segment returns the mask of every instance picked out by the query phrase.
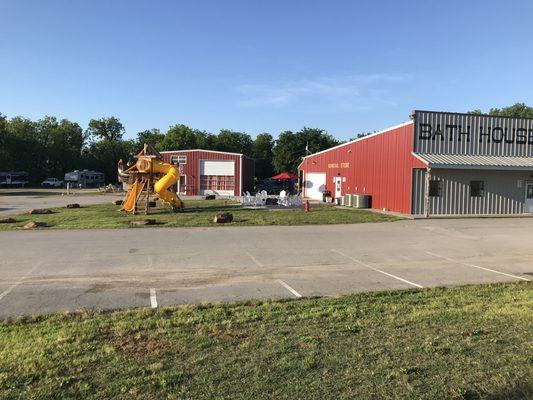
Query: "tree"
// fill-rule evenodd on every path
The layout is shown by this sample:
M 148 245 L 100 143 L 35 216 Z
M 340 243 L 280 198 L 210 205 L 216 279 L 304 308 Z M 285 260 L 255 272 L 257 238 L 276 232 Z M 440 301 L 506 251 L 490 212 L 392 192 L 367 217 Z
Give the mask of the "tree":
M 127 160 L 132 158 L 137 149 L 137 143 L 133 140 L 98 140 L 90 143 L 84 150 L 84 160 L 83 164 L 85 168 L 96 170 L 104 173 L 106 178 L 106 182 L 117 182 L 117 163 L 119 159 Z
M 5 141 L 6 143 L 6 150 L 11 155 L 5 169 L 14 170 L 26 171 L 29 175 L 30 180 L 37 182 L 46 175 L 46 171 L 43 171 L 42 158 L 43 160 L 43 148 L 38 140 L 36 126 L 34 122 L 26 118 L 18 116 L 10 119 L 7 123 L 7 129 Z
M 86 132 L 90 142 L 84 149 L 83 156 L 85 166 L 105 173 L 107 182 L 115 182 L 117 174 L 116 165 L 119 159 L 128 159 L 132 157 L 136 149 L 136 142 L 132 140 L 123 140 L 124 128 L 117 117 L 109 117 L 96 120 L 91 119 Z
M 61 119 L 52 132 L 49 147 L 50 166 L 53 171 L 49 175 L 58 177 L 62 177 L 64 173 L 75 169 L 79 169 L 82 161 L 82 150 L 85 144 L 87 137 L 80 125 L 65 119 Z
M 81 127 L 77 124 L 64 119 L 58 122 L 55 117 L 47 116 L 35 122 L 21 117 L 15 117 L 8 121 L 4 116 L 0 114 L 0 170 L 22 170 L 28 172 L 30 181 L 36 184 L 47 177 L 56 177 L 61 178 L 67 170 L 80 167 L 81 152 L 85 141 L 85 136 Z
M 259 179 L 263 179 L 269 177 L 273 175 L 272 158 L 272 151 L 274 143 L 273 138 L 270 134 L 266 133 L 260 133 L 255 139 L 252 144 L 252 151 L 251 155 L 255 160 L 255 167 L 256 177 Z
M 224 129 L 219 132 L 217 139 L 217 150 L 221 151 L 241 153 L 250 156 L 252 153 L 252 140 L 249 134 Z
M 314 128 L 305 128 L 295 133 L 288 131 L 283 132 L 280 134 L 273 150 L 273 165 L 275 172 L 287 172 L 296 173 L 298 164 L 300 163 L 303 156 L 327 149 L 340 143 L 323 130 Z
M 89 122 L 87 132 L 90 137 L 98 139 L 109 140 L 121 140 L 123 136 L 125 130 L 120 120 L 113 116 L 106 118 L 101 118 L 97 120 L 91 119 Z
M 0 170 L 5 170 L 9 169 L 8 167 L 11 163 L 12 154 L 9 145 L 9 141 L 7 127 L 7 120 L 5 116 L 0 113 Z
M 154 129 L 138 132 L 137 137 L 137 147 L 140 148 L 146 143 L 152 144 L 157 149 L 162 150 L 163 142 L 165 135 L 158 129 Z
M 491 108 L 488 113 L 484 113 L 478 109 L 468 112 L 471 114 L 480 115 L 490 115 L 510 117 L 519 118 L 533 118 L 533 107 L 528 106 L 524 103 L 514 103 L 516 104 L 507 107 L 499 108 Z
M 197 131 L 197 148 L 201 149 L 210 150 L 217 150 L 218 142 L 218 137 L 214 134 L 203 131 Z
M 38 141 L 42 150 L 43 157 L 41 166 L 45 175 L 55 177 L 60 177 L 69 170 L 79 168 L 81 159 L 81 153 L 86 137 L 82 129 L 78 124 L 65 119 L 58 122 L 56 118 L 47 116 L 37 121 L 35 125 Z
M 185 150 L 194 149 L 198 148 L 198 138 L 202 133 L 187 126 L 182 124 L 171 126 L 165 135 L 161 143 L 161 150 Z

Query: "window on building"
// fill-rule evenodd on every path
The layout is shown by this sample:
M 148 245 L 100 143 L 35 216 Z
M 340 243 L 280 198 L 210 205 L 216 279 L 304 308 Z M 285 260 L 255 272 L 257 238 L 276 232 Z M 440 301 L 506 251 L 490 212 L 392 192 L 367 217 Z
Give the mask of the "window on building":
M 235 190 L 235 176 L 227 176 L 205 175 L 200 175 L 200 190 L 211 190 L 215 191 L 224 190 Z
M 441 195 L 442 182 L 439 180 L 430 180 L 429 183 L 429 196 L 432 197 L 440 197 Z
M 527 184 L 526 189 L 526 198 L 529 199 L 533 199 L 533 184 Z
M 484 195 L 484 181 L 470 181 L 470 193 L 471 197 L 483 197 Z
M 186 164 L 187 162 L 187 156 L 185 155 L 180 155 L 176 156 L 172 156 L 171 159 L 171 163 L 175 165 L 179 165 Z

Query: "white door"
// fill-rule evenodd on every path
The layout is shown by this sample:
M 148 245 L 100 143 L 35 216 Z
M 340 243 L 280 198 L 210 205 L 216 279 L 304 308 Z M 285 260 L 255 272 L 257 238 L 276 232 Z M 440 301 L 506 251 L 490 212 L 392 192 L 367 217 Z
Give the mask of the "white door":
M 200 160 L 200 194 L 205 195 L 211 194 L 224 195 L 235 195 L 235 161 Z
M 524 212 L 529 213 L 533 213 L 533 182 L 526 182 L 525 189 L 526 189 L 525 194 L 525 207 Z
M 337 199 L 341 197 L 342 187 L 342 178 L 340 177 L 334 177 L 335 193 L 335 199 Z
M 323 194 L 322 194 L 326 187 L 326 173 L 306 173 L 305 176 L 304 186 L 305 190 L 305 197 L 312 199 L 318 200 L 322 200 Z

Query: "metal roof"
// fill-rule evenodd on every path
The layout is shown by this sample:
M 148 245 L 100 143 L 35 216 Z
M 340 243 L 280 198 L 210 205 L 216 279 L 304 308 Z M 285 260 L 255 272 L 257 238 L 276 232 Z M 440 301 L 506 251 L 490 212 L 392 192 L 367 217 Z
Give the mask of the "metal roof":
M 160 151 L 161 154 L 166 154 L 184 152 L 205 152 L 223 154 L 242 156 L 243 156 L 243 154 L 242 153 L 238 153 L 221 151 L 214 150 L 196 149 L 183 149 L 179 150 L 176 150 Z M 245 157 L 249 157 L 245 155 L 244 155 Z
M 496 156 L 482 155 L 439 154 L 419 153 L 413 153 L 413 155 L 425 163 L 431 168 L 471 169 L 487 169 L 524 170 L 533 170 L 533 157 Z

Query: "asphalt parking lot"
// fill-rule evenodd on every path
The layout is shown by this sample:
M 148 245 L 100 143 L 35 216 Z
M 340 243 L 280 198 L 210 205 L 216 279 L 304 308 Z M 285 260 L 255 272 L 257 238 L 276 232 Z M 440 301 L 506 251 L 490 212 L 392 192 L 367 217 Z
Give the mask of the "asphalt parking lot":
M 416 288 L 521 280 L 528 281 L 533 277 L 533 249 L 530 245 L 533 234 L 533 219 L 527 218 L 494 219 L 408 220 L 391 223 L 319 226 L 265 227 L 231 227 L 176 229 L 130 229 L 0 232 L 0 316 L 7 316 L 82 309 L 114 309 L 128 307 L 157 307 L 191 303 L 264 299 L 297 298 L 301 296 L 334 296 L 361 291 Z
M 70 203 L 77 203 L 84 205 L 99 204 L 108 201 L 110 202 L 124 197 L 124 193 L 106 193 L 100 192 L 96 189 L 81 189 L 73 190 L 68 196 L 65 189 L 56 189 L 52 188 L 40 189 L 25 188 L 23 189 L 0 189 L 0 214 L 7 214 L 22 213 L 35 208 L 42 208 L 63 207 Z

